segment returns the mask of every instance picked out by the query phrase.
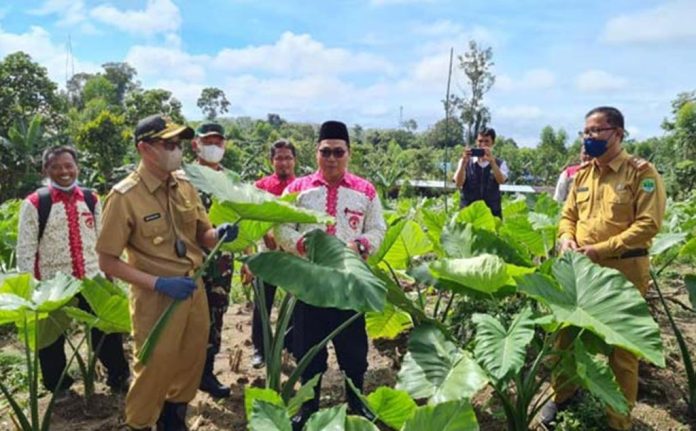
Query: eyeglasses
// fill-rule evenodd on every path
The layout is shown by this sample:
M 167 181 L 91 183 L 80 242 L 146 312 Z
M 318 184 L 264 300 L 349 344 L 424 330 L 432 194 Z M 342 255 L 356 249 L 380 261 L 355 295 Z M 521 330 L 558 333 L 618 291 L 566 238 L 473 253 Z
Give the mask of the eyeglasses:
M 345 150 L 341 148 L 323 148 L 319 150 L 318 150 L 322 157 L 323 158 L 327 159 L 331 157 L 332 154 L 336 159 L 340 159 L 341 158 L 346 154 L 346 150 Z
M 591 128 L 583 130 L 578 132 L 578 136 L 580 137 L 589 136 L 596 136 L 603 132 L 616 129 L 616 127 L 606 127 L 604 128 Z
M 165 140 L 161 139 L 153 142 L 150 144 L 155 145 L 161 143 L 164 149 L 168 151 L 172 151 L 176 148 L 181 148 L 181 141 L 177 139 L 178 140 Z

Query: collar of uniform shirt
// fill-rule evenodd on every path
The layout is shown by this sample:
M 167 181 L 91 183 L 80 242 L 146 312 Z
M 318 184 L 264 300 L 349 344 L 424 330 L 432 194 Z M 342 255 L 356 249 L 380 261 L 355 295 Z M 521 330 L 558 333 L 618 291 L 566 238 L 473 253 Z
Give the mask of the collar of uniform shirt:
M 146 187 L 151 194 L 155 192 L 155 191 L 165 182 L 155 176 L 146 168 L 142 162 L 141 162 L 137 169 L 137 173 L 143 181 Z M 174 187 L 178 185 L 176 178 L 170 174 L 168 181 L 171 187 Z
M 607 164 L 612 171 L 617 172 L 625 160 L 629 157 L 626 151 L 622 150 L 618 155 Z M 595 165 L 599 166 L 598 164 L 595 158 Z

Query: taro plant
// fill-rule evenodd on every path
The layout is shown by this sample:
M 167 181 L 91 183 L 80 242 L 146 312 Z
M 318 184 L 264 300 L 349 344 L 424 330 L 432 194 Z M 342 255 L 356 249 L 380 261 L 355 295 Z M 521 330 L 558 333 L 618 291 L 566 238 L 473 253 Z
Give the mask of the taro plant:
M 41 392 L 39 385 L 39 376 L 38 349 L 53 342 L 66 327 L 69 320 L 50 317 L 60 311 L 80 291 L 81 282 L 69 276 L 59 273 L 52 280 L 35 281 L 30 274 L 4 274 L 0 280 L 0 325 L 14 324 L 24 344 L 26 366 L 28 377 L 28 411 L 25 411 L 17 397 L 0 380 L 0 390 L 9 403 L 12 413 L 12 419 L 17 429 L 24 431 L 47 431 L 50 426 L 50 419 L 54 403 L 55 392 L 51 397 L 42 415 L 39 408 L 39 399 Z M 60 388 L 66 371 L 62 371 L 57 387 Z M 67 369 L 76 355 L 69 358 Z
M 696 417 L 696 371 L 691 353 L 684 336 L 676 323 L 668 305 L 667 300 L 660 287 L 659 277 L 677 258 L 693 258 L 696 254 L 696 238 L 692 238 L 687 242 L 688 233 L 682 232 L 680 233 L 664 233 L 657 236 L 650 250 L 650 255 L 654 257 L 661 256 L 662 262 L 658 269 L 651 268 L 651 277 L 666 316 L 677 341 L 687 377 L 687 394 L 685 398 L 690 416 Z M 684 283 L 687 290 L 691 306 L 690 313 L 696 309 L 696 274 L 685 274 Z
M 19 213 L 21 205 L 21 200 L 8 200 L 0 204 L 0 271 L 5 272 L 11 271 L 16 265 L 16 258 L 15 254 L 17 235 L 17 229 Z
M 569 252 L 551 265 L 551 276 L 540 273 L 529 273 L 515 276 L 519 292 L 533 299 L 536 306 L 522 309 L 508 324 L 483 313 L 474 316 L 476 331 L 473 354 L 457 351 L 457 347 L 432 328 L 415 328 L 409 341 L 409 353 L 399 374 L 399 385 L 415 398 L 435 403 L 439 400 L 464 399 L 473 395 L 476 388 L 488 381 L 503 406 L 509 430 L 528 430 L 536 414 L 551 395 L 545 391 L 542 367 L 548 365 L 553 373 L 561 372 L 569 378 L 568 383 L 584 387 L 604 404 L 624 413 L 628 410 L 628 405 L 614 378 L 612 371 L 596 354 L 612 347 L 623 348 L 658 366 L 665 366 L 658 326 L 650 315 L 647 305 L 635 287 L 617 271 L 597 266 L 582 255 Z M 486 275 L 483 267 L 476 271 L 458 269 L 457 278 L 468 285 L 481 289 L 480 281 L 502 279 L 502 275 Z M 555 344 L 559 328 L 574 334 L 567 350 L 559 350 Z M 496 284 L 491 281 L 484 286 Z M 436 268 L 449 266 L 440 264 Z
M 69 305 L 64 308 L 65 313 L 69 316 L 83 324 L 85 336 L 87 340 L 87 359 L 83 359 L 77 351 L 75 344 L 70 341 L 70 337 L 65 338 L 76 353 L 76 359 L 83 378 L 85 400 L 89 400 L 94 394 L 97 358 L 104 338 L 94 347 L 92 337 L 92 329 L 97 328 L 105 334 L 120 333 L 130 333 L 131 325 L 128 300 L 126 291 L 119 286 L 100 276 L 94 278 L 82 280 L 83 287 L 81 293 L 91 309 L 91 313 Z

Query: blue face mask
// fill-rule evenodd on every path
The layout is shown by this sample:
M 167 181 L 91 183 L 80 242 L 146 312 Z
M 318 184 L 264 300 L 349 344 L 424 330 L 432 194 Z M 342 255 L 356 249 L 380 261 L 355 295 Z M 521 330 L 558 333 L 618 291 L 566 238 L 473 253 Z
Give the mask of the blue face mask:
M 608 141 L 600 139 L 592 138 L 585 138 L 583 142 L 585 153 L 592 157 L 598 157 L 604 154 L 607 150 L 608 145 Z

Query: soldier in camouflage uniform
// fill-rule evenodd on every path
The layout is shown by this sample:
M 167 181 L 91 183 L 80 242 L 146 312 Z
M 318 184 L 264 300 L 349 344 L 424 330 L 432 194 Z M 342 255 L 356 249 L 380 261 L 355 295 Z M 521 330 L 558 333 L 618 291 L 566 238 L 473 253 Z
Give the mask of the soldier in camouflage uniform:
M 225 398 L 230 396 L 230 388 L 219 381 L 213 372 L 215 356 L 220 350 L 223 325 L 223 316 L 228 310 L 233 270 L 233 253 L 225 251 L 218 251 L 213 260 L 204 273 L 203 278 L 208 301 L 210 320 L 210 329 L 206 361 L 199 389 L 216 398 Z M 221 161 L 225 151 L 224 129 L 220 124 L 207 122 L 200 125 L 197 129 L 192 144 L 193 150 L 196 154 L 198 163 L 216 170 L 222 170 Z M 200 195 L 203 204 L 208 211 L 213 203 L 210 196 L 201 192 Z

